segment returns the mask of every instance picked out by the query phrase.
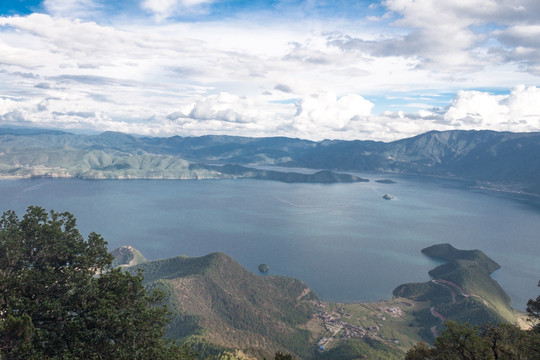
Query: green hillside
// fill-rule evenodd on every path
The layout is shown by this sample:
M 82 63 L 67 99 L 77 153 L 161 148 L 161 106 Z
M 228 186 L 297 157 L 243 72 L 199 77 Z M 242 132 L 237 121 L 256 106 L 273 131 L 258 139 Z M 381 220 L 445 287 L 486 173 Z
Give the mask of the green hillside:
M 515 317 L 511 305 L 511 299 L 490 275 L 499 265 L 479 250 L 458 250 L 448 244 L 440 244 L 423 249 L 422 252 L 427 255 L 447 260 L 448 262 L 428 271 L 433 280 L 423 283 L 402 284 L 393 291 L 394 296 L 403 297 L 417 301 L 424 301 L 429 304 L 425 309 L 417 312 L 417 320 L 425 325 L 422 334 L 426 339 L 433 339 L 442 328 L 442 322 L 448 320 L 461 321 L 473 324 L 508 322 L 515 323 Z
M 315 348 L 314 340 L 306 325 L 312 318 L 314 312 L 313 305 L 309 300 L 316 297 L 305 284 L 295 279 L 276 276 L 258 276 L 249 272 L 225 254 L 215 253 L 200 257 L 177 257 L 143 263 L 129 268 L 133 272 L 143 269 L 147 286 L 162 288 L 167 294 L 167 303 L 175 314 L 167 335 L 182 342 L 189 341 L 206 344 L 212 348 L 225 348 L 242 349 L 253 354 L 270 356 L 277 351 L 289 352 L 303 358 L 307 357 Z
M 390 321 L 388 328 L 377 328 L 379 305 L 322 303 L 305 284 L 296 279 L 280 276 L 261 276 L 249 272 L 226 254 L 214 253 L 200 257 L 183 256 L 144 262 L 131 266 L 125 265 L 134 262 L 140 253 L 132 247 L 123 247 L 113 251 L 116 263 L 133 273 L 143 270 L 146 287 L 165 291 L 167 304 L 172 313 L 172 320 L 167 329 L 167 336 L 181 343 L 187 343 L 198 351 L 201 359 L 226 351 L 241 351 L 258 359 L 271 358 L 278 351 L 291 354 L 298 359 L 341 359 L 372 358 L 397 360 L 402 358 L 405 351 L 420 339 L 406 323 L 411 320 L 412 315 Z M 354 318 L 344 313 L 344 306 L 358 315 Z M 403 345 L 396 345 L 396 336 L 404 341 Z M 317 351 L 322 341 L 325 345 L 325 351 Z M 341 330 L 334 332 L 338 323 Z M 357 331 L 356 335 L 351 335 L 350 330 Z

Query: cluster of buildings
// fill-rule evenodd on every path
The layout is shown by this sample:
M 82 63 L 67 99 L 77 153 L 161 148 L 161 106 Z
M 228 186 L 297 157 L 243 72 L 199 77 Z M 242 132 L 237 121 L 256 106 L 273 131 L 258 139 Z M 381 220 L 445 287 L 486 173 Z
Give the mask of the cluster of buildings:
M 328 330 L 326 334 L 318 342 L 319 351 L 325 351 L 330 343 L 336 338 L 341 331 L 339 338 L 346 341 L 352 338 L 362 338 L 366 336 L 375 336 L 379 330 L 379 326 L 363 327 L 348 323 L 342 320 L 345 317 L 351 317 L 351 315 L 343 312 L 341 308 L 336 312 L 329 313 L 325 311 L 326 305 L 320 301 L 316 301 L 315 305 L 318 310 L 315 316 L 322 321 Z
M 383 320 L 386 320 L 384 314 L 389 314 L 394 317 L 402 317 L 404 314 L 402 310 L 398 307 L 379 307 L 378 310 L 382 313 L 377 314 L 377 317 Z
M 323 322 L 327 331 L 318 343 L 318 348 L 321 352 L 325 351 L 333 340 L 338 339 L 346 341 L 355 338 L 363 338 L 367 336 L 386 342 L 400 343 L 397 339 L 387 339 L 383 338 L 378 334 L 380 330 L 377 325 L 365 327 L 350 324 L 342 319 L 353 316 L 345 312 L 343 307 L 329 313 L 326 310 L 326 304 L 319 300 L 312 300 L 317 310 L 315 316 Z M 385 315 L 396 317 L 402 317 L 404 314 L 401 308 L 396 306 L 392 307 L 386 307 L 382 306 L 377 309 L 381 312 L 375 315 L 380 319 L 386 320 Z

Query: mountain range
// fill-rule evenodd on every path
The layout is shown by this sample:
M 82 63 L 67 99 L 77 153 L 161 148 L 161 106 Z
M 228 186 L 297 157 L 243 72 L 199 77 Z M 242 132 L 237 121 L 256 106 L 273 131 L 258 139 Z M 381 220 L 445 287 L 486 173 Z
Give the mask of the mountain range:
M 97 135 L 83 135 L 51 130 L 16 128 L 0 128 L 0 177 L 25 177 L 40 176 L 94 178 L 130 178 L 211 179 L 245 177 L 294 182 L 366 181 L 340 172 L 359 171 L 393 172 L 465 179 L 480 185 L 502 190 L 519 191 L 540 194 L 540 133 L 519 133 L 484 131 L 433 131 L 413 137 L 392 142 L 326 140 L 317 142 L 283 137 L 255 138 L 230 136 L 172 137 L 138 137 L 121 133 L 107 132 Z M 328 170 L 316 176 L 285 175 L 282 171 L 260 170 L 261 166 L 293 167 Z

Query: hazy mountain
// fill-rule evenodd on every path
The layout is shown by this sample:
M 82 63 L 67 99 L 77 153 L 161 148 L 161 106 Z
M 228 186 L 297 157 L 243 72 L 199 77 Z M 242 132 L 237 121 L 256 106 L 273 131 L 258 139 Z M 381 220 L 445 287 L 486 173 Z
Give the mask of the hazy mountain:
M 253 178 L 286 182 L 324 183 L 369 181 L 352 175 L 335 173 L 331 171 L 321 171 L 311 174 L 263 170 L 228 164 L 222 166 L 201 164 L 183 159 L 177 148 L 175 155 L 171 155 L 177 138 L 160 139 L 156 138 L 141 139 L 125 134 L 109 132 L 94 136 L 76 135 L 60 132 L 13 129 L 0 129 L 0 177 L 24 178 L 29 177 L 74 177 L 86 179 L 193 179 Z M 236 144 L 241 144 L 251 139 L 244 138 L 222 137 L 203 138 L 201 142 L 207 144 L 206 140 Z M 192 153 L 204 153 L 204 146 L 196 145 L 196 141 L 190 141 L 191 145 L 184 146 Z M 229 155 L 225 153 L 221 157 L 228 159 Z
M 533 192 L 540 192 L 539 180 L 540 171 L 540 133 L 516 133 L 485 131 L 456 131 L 438 132 L 434 131 L 410 138 L 388 143 L 384 143 L 357 141 L 321 142 L 310 152 L 296 160 L 298 166 L 347 170 L 366 170 L 385 171 L 455 177 L 519 188 Z
M 166 138 L 136 137 L 120 133 L 108 132 L 98 135 L 75 135 L 63 132 L 34 129 L 0 129 L 0 172 L 6 176 L 29 176 L 32 169 L 37 171 L 37 175 L 43 175 L 47 171 L 38 171 L 40 166 L 48 169 L 54 174 L 56 169 L 60 176 L 99 177 L 136 177 L 171 178 L 215 178 L 228 177 L 225 173 L 207 172 L 208 168 L 200 165 L 214 165 L 235 164 L 247 166 L 258 165 L 272 165 L 302 167 L 317 169 L 394 172 L 462 178 L 479 182 L 484 185 L 540 193 L 540 133 L 517 133 L 486 131 L 463 131 L 429 132 L 415 137 L 387 143 L 370 141 L 332 141 L 328 140 L 317 142 L 279 137 L 269 138 L 255 138 L 224 136 L 181 137 L 177 136 Z M 87 166 L 87 157 L 109 159 L 98 161 L 95 169 Z M 68 163 L 70 168 L 64 170 L 61 165 Z

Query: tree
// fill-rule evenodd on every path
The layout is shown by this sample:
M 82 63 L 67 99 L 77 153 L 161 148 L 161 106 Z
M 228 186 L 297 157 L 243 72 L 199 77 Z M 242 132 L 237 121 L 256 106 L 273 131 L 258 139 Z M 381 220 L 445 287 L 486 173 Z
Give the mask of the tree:
M 160 304 L 163 296 L 160 292 L 148 293 L 142 284 L 143 274 L 133 275 L 111 267 L 112 257 L 107 251 L 107 244 L 99 234 L 91 233 L 86 241 L 76 228 L 76 220 L 71 213 L 47 212 L 39 207 L 29 207 L 21 221 L 12 210 L 5 212 L 0 219 L 0 359 L 18 358 L 97 359 L 109 358 L 128 359 L 158 359 L 185 358 L 179 348 L 162 338 L 168 318 L 168 310 Z
M 526 337 L 527 332 L 523 331 L 514 325 L 506 324 L 475 326 L 450 321 L 445 324 L 447 329 L 436 339 L 432 348 L 430 348 L 424 343 L 419 343 L 407 352 L 406 360 L 442 360 L 451 359 L 474 360 L 519 359 L 534 359 L 528 356 L 530 351 Z
M 406 357 L 407 360 L 418 360 L 431 359 L 430 355 L 431 356 L 433 351 L 432 350 L 427 343 L 423 342 L 419 342 L 412 348 L 407 352 Z
M 293 358 L 291 354 L 285 354 L 280 351 L 279 351 L 275 353 L 275 355 L 274 360 L 293 360 Z
M 444 360 L 448 359 L 475 360 L 536 359 L 540 359 L 540 326 L 538 322 L 540 318 L 540 296 L 533 300 L 529 300 L 527 304 L 527 312 L 535 324 L 531 330 L 523 330 L 512 324 L 502 323 L 496 325 L 488 324 L 481 326 L 474 326 L 467 324 L 462 324 L 449 321 L 445 323 L 446 328 L 440 336 L 434 342 L 433 347 L 429 347 L 426 343 L 418 343 L 406 353 L 406 360 Z
M 531 299 L 527 302 L 527 306 L 526 310 L 534 326 L 533 328 L 535 332 L 540 332 L 540 296 L 538 296 L 535 300 Z M 538 286 L 540 287 L 540 282 L 539 280 Z

